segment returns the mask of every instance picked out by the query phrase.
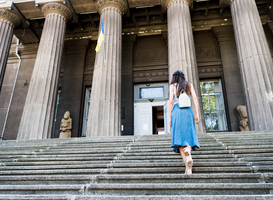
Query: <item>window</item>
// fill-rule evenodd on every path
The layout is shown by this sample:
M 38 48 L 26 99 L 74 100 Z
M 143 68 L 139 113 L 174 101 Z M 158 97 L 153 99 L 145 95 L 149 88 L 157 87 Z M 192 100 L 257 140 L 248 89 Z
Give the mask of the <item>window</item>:
M 91 91 L 91 87 L 87 87 L 89 88 L 86 88 L 85 98 L 84 111 L 83 122 L 82 133 L 82 137 L 86 137 L 86 132 L 87 126 L 88 116 L 90 104 Z
M 226 131 L 227 129 L 227 123 L 226 119 L 225 108 L 222 89 L 221 81 L 220 79 L 218 80 L 210 80 L 200 81 L 200 86 L 202 98 L 202 99 L 205 121 L 207 131 Z
M 163 98 L 164 96 L 164 94 L 163 87 L 156 87 L 151 88 L 141 88 L 140 91 L 140 98 L 142 99 L 147 98 L 145 99 L 154 98 Z
M 156 101 L 167 100 L 168 98 L 168 91 L 169 87 L 168 83 L 148 83 L 146 84 L 140 84 L 134 85 L 134 98 L 135 102 L 146 102 L 152 99 Z

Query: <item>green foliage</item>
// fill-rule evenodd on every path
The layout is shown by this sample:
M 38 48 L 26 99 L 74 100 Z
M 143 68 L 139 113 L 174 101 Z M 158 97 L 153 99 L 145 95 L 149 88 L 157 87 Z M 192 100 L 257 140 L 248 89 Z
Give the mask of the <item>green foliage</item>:
M 212 112 L 217 110 L 216 105 L 216 95 L 218 95 L 219 94 L 215 94 L 214 82 L 213 81 L 209 82 L 200 82 L 200 87 L 202 96 L 202 100 L 205 117 L 205 121 L 207 129 L 207 131 L 219 130 L 218 129 L 218 119 L 217 114 L 218 113 Z

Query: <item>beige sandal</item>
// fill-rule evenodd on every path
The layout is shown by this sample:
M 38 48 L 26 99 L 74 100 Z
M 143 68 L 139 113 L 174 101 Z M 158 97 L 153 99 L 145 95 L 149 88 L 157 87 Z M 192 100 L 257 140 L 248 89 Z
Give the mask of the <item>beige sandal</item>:
M 185 173 L 186 174 L 192 174 L 192 167 L 186 166 Z

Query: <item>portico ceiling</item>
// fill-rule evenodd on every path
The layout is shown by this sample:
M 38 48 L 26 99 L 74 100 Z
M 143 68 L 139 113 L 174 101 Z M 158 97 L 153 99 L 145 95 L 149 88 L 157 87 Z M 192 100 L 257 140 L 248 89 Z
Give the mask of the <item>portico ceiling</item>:
M 13 1 L 16 6 L 25 17 L 27 19 L 31 19 L 42 18 L 43 16 L 38 5 L 35 6 L 35 0 L 13 0 Z M 70 0 L 71 3 L 74 9 L 77 14 L 84 14 L 95 13 L 97 12 L 96 7 L 96 1 L 98 0 Z M 192 10 L 195 11 L 206 10 L 208 13 L 210 9 L 220 8 L 219 4 L 219 0 L 194 0 L 193 7 L 192 5 Z M 165 0 L 127 0 L 128 2 L 128 7 L 131 8 L 139 8 L 152 7 L 164 4 Z M 266 4 L 270 4 L 272 0 L 256 0 L 258 6 L 259 5 Z M 164 9 L 161 10 L 164 12 Z
M 128 11 L 123 17 L 123 33 L 126 34 L 141 32 L 149 34 L 154 34 L 156 30 L 167 31 L 167 18 L 166 11 L 163 6 L 166 0 L 128 0 Z M 70 2 L 75 11 L 78 16 L 78 21 L 67 24 L 66 38 L 89 37 L 93 39 L 96 39 L 100 17 L 96 9 L 96 0 L 70 0 Z M 214 26 L 228 25 L 232 24 L 230 9 L 229 7 L 223 8 L 219 6 L 219 0 L 195 0 L 191 8 L 191 13 L 193 28 L 193 30 L 207 30 Z M 30 28 L 39 38 L 42 30 L 44 17 L 41 11 L 41 5 L 35 5 L 35 0 L 13 0 L 16 7 L 30 23 Z M 267 13 L 271 12 L 271 4 L 273 0 L 256 0 L 257 5 L 262 19 L 264 22 L 270 20 Z

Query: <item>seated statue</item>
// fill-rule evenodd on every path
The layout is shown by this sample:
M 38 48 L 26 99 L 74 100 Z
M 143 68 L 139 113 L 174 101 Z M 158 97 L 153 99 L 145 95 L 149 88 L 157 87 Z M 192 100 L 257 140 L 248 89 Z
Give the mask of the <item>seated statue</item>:
M 72 123 L 72 119 L 70 117 L 70 112 L 68 111 L 66 111 L 62 120 L 61 119 L 60 132 L 59 138 L 69 138 L 71 137 Z
M 248 120 L 247 112 L 246 107 L 247 106 L 238 105 L 236 108 L 237 112 L 239 116 L 239 127 L 241 131 L 249 131 Z

